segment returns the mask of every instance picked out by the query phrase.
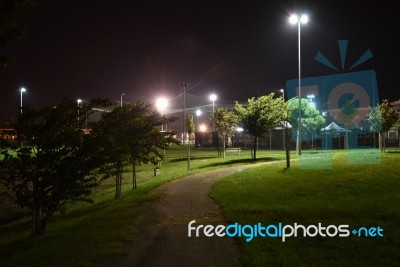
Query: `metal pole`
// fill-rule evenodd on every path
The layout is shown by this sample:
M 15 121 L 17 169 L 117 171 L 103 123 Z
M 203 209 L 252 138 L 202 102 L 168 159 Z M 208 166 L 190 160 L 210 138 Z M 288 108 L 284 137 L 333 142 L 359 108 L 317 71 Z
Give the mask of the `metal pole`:
M 20 113 L 22 114 L 23 100 L 22 96 L 23 92 L 21 88 L 20 93 L 21 98 L 20 105 Z
M 301 43 L 300 34 L 300 30 L 301 26 L 300 25 L 301 23 L 299 19 L 298 24 L 298 77 L 299 99 L 298 121 L 298 125 L 297 142 L 297 150 L 299 155 L 301 155 L 301 151 L 302 147 L 301 142 L 301 49 L 300 45 Z
M 183 125 L 182 130 L 182 141 L 184 145 L 185 143 L 185 114 L 186 98 L 186 87 L 189 85 L 186 83 L 182 83 L 181 85 L 183 88 L 183 118 L 182 127 Z

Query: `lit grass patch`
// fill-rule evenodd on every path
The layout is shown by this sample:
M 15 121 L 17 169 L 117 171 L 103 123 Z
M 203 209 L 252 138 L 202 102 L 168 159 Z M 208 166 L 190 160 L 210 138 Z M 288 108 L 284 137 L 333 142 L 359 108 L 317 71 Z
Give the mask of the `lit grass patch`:
M 355 237 L 351 234 L 349 238 L 340 238 L 306 237 L 290 238 L 284 243 L 278 238 L 258 237 L 247 243 L 244 238 L 238 239 L 242 262 L 248 266 L 393 266 L 400 262 L 400 231 L 398 227 L 400 223 L 400 170 L 398 166 L 400 155 L 393 153 L 382 154 L 381 164 L 349 165 L 346 152 L 334 151 L 333 156 L 332 169 L 299 169 L 298 162 L 293 162 L 291 170 L 285 170 L 283 162 L 244 171 L 230 176 L 215 184 L 211 194 L 222 206 L 228 222 L 238 222 L 242 224 L 252 224 L 260 222 L 265 225 L 278 223 L 289 224 L 317 225 L 321 222 L 324 226 L 346 224 L 350 225 L 350 230 L 363 226 L 379 226 L 384 229 L 384 237 Z

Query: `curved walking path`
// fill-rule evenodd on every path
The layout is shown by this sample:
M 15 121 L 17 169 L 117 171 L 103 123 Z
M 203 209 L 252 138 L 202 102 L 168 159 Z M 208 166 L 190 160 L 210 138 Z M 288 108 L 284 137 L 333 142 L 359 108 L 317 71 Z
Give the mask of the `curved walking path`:
M 195 226 L 199 224 L 226 224 L 219 208 L 215 201 L 209 197 L 210 188 L 215 182 L 228 175 L 245 169 L 267 164 L 269 162 L 232 167 L 187 176 L 163 185 L 155 189 L 151 194 L 158 197 L 153 201 L 147 202 L 135 208 L 141 217 L 138 227 L 138 233 L 132 241 L 128 257 L 112 262 L 112 266 L 238 266 L 239 262 L 232 238 L 226 237 L 205 237 L 204 235 L 188 237 L 188 223 L 192 220 L 196 220 Z

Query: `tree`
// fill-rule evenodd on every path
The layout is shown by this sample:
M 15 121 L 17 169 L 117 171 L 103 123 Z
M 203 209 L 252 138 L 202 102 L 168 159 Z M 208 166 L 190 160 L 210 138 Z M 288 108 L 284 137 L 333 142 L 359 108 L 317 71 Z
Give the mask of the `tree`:
M 245 107 L 237 102 L 236 101 L 235 107 L 235 111 L 238 115 L 239 119 L 242 123 L 246 132 L 251 134 L 254 136 L 253 151 L 252 158 L 256 161 L 256 152 L 258 139 L 260 136 L 279 124 L 279 123 L 285 119 L 285 103 L 283 98 L 274 98 L 274 94 L 272 92 L 271 94 L 257 98 L 248 99 L 248 105 Z
M 321 128 L 325 123 L 325 118 L 320 114 L 319 110 L 309 104 L 311 103 L 306 99 L 302 98 L 300 103 L 301 107 L 300 109 L 301 123 L 301 133 L 305 133 L 314 134 L 316 133 L 317 129 Z M 299 114 L 299 101 L 297 97 L 288 100 L 288 104 L 287 105 L 290 118 L 290 122 L 292 126 L 292 130 L 298 130 Z M 298 135 L 297 142 L 297 147 L 299 147 L 299 143 L 301 139 Z
M 24 146 L 1 152 L 4 158 L 0 163 L 1 175 L 0 180 L 15 194 L 16 202 L 21 206 L 30 208 L 32 212 L 32 235 L 42 235 L 55 211 L 64 211 L 68 202 L 73 201 L 91 201 L 88 197 L 92 188 L 98 184 L 96 178 L 97 174 L 96 170 L 100 167 L 102 163 L 99 157 L 99 147 L 92 135 L 86 135 L 79 129 L 78 108 L 75 101 L 65 99 L 56 107 L 51 106 L 36 110 L 26 107 L 18 119 L 18 132 L 25 138 Z M 91 104 L 86 104 L 80 109 L 91 110 Z M 91 112 L 80 112 L 82 118 Z
M 226 108 L 218 108 L 217 110 L 213 112 L 211 117 L 214 127 L 217 131 L 222 140 L 223 148 L 223 157 L 225 158 L 226 139 L 233 136 L 236 130 L 239 119 L 237 115 L 237 114 L 232 111 L 230 111 Z
M 372 132 L 379 132 L 379 146 L 384 153 L 386 144 L 387 133 L 396 123 L 399 119 L 398 115 L 394 109 L 390 107 L 388 100 L 383 100 L 381 104 L 376 107 L 372 107 L 367 117 L 368 122 L 370 123 Z
M 188 160 L 187 167 L 188 173 L 190 170 L 190 141 L 191 137 L 195 130 L 195 124 L 194 126 L 193 116 L 192 114 L 188 114 L 186 120 L 186 126 L 189 138 L 189 142 L 187 144 L 187 154 Z
M 102 119 L 94 125 L 92 130 L 91 135 L 98 140 L 99 145 L 101 148 L 102 157 L 104 164 L 100 169 L 101 173 L 105 174 L 104 178 L 115 177 L 115 199 L 119 199 L 121 196 L 121 188 L 123 177 L 124 168 L 128 165 L 129 156 L 129 152 L 125 138 L 124 133 L 121 129 L 127 118 L 127 112 L 124 113 L 122 108 L 118 107 L 111 112 L 102 114 Z

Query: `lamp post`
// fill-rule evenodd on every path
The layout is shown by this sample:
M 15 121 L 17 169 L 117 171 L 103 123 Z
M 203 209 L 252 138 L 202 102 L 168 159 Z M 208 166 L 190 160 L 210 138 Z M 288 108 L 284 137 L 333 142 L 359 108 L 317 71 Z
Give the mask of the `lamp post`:
M 22 114 L 23 104 L 23 93 L 27 91 L 26 90 L 24 87 L 21 87 L 20 90 L 20 114 Z
M 199 122 L 199 116 L 201 116 L 202 112 L 200 109 L 197 109 L 196 112 L 196 124 L 200 123 Z
M 158 111 L 159 111 L 162 116 L 164 116 L 165 109 L 166 109 L 168 105 L 168 101 L 165 97 L 161 97 L 156 100 L 156 107 Z M 164 131 L 163 127 L 163 123 L 162 125 L 162 127 L 161 131 Z
M 188 87 L 188 83 L 181 83 L 181 87 L 183 87 L 183 118 L 182 127 L 182 141 L 184 145 L 185 143 L 186 138 L 185 135 L 185 125 L 186 121 L 185 115 L 186 99 L 186 88 Z
M 285 100 L 285 94 L 284 89 L 280 89 L 279 91 L 281 92 L 284 100 Z
M 290 16 L 289 21 L 292 25 L 297 24 L 298 26 L 298 79 L 298 87 L 299 92 L 298 94 L 299 100 L 298 121 L 297 140 L 296 151 L 297 149 L 299 155 L 301 155 L 301 50 L 300 46 L 301 42 L 301 33 L 300 35 L 301 24 L 306 24 L 308 21 L 308 16 L 303 14 L 300 18 L 296 15 L 294 14 Z
M 214 94 L 211 94 L 209 98 L 212 102 L 212 109 L 213 107 L 212 111 L 214 112 L 214 105 L 217 98 L 218 97 Z
M 123 104 L 123 97 L 125 94 L 126 93 L 122 93 L 120 96 L 120 105 L 122 108 Z
M 215 101 L 217 98 L 218 97 L 214 94 L 211 94 L 209 97 L 209 98 L 212 102 L 212 111 L 214 114 L 214 107 Z M 212 147 L 214 147 L 214 123 L 213 121 L 212 128 Z
M 78 119 L 77 117 L 78 121 L 78 126 L 80 129 L 80 112 L 79 107 L 80 109 L 80 103 L 83 101 L 81 99 L 77 99 L 77 103 L 78 109 L 77 114 L 78 112 Z

